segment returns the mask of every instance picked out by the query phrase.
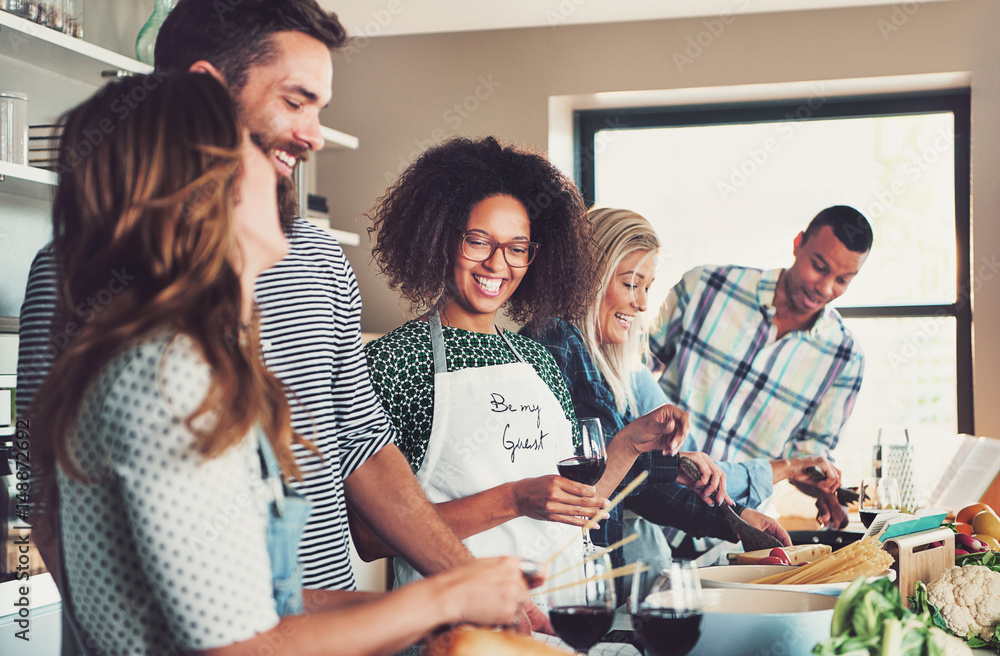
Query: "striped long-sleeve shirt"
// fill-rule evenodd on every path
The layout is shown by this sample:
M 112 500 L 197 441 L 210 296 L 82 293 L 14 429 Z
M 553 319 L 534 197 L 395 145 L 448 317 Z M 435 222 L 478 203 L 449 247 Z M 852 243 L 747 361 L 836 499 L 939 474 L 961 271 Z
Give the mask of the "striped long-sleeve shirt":
M 355 276 L 338 242 L 327 233 L 297 218 L 289 238 L 290 251 L 286 258 L 258 278 L 256 295 L 263 317 L 261 336 L 266 364 L 290 388 L 294 430 L 311 439 L 324 455 L 321 461 L 304 448 L 294 447 L 305 479 L 296 487 L 312 501 L 312 512 L 300 544 L 299 557 L 304 569 L 304 585 L 311 588 L 350 589 L 356 587 L 350 562 L 349 537 L 343 481 L 364 462 L 392 440 L 395 431 L 374 394 L 362 350 L 360 330 L 361 300 Z M 58 352 L 65 347 L 61 340 L 79 329 L 78 325 L 51 330 L 56 301 L 56 269 L 51 247 L 40 250 L 31 267 L 20 322 L 17 409 L 22 417 Z M 127 271 L 117 283 L 127 283 Z

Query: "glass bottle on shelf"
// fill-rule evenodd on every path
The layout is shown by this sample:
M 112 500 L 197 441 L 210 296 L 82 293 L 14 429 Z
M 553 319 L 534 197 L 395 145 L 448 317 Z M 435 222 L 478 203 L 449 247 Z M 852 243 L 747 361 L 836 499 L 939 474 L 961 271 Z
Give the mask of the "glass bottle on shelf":
M 174 0 L 155 0 L 153 12 L 140 30 L 136 42 L 135 50 L 137 58 L 142 62 L 150 65 L 154 65 L 154 53 L 156 40 L 159 30 L 173 6 Z
M 62 0 L 41 0 L 37 3 L 38 11 L 36 22 L 39 24 L 58 31 L 62 31 L 63 27 L 62 14 Z
M 34 0 L 5 0 L 3 7 L 5 11 L 34 22 L 38 20 L 38 3 Z
M 75 38 L 82 39 L 84 35 L 83 26 L 84 0 L 63 0 L 62 5 L 62 31 L 66 34 Z

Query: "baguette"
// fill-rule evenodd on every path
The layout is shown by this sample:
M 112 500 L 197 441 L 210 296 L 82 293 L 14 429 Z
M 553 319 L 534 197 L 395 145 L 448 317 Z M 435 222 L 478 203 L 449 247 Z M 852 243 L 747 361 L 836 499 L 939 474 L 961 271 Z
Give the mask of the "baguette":
M 569 653 L 512 631 L 480 628 L 463 625 L 437 635 L 424 646 L 421 656 L 565 656 Z

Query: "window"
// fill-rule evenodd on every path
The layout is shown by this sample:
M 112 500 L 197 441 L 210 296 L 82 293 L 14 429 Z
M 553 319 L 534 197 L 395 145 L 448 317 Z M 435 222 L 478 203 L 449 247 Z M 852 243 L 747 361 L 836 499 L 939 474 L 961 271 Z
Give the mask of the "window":
M 915 445 L 918 488 L 928 490 L 946 463 L 957 432 L 973 433 L 969 237 L 969 92 L 963 91 L 842 99 L 814 97 L 779 103 L 581 112 L 576 113 L 578 178 L 588 202 L 637 210 L 654 223 L 664 245 L 651 301 L 660 301 L 686 270 L 704 263 L 731 263 L 767 268 L 787 266 L 792 261 L 792 240 L 818 211 L 833 204 L 850 204 L 866 214 L 876 234 L 872 253 L 857 279 L 835 305 L 866 351 L 865 380 L 851 419 L 844 428 L 836 455 L 848 483 L 869 472 L 872 447 L 881 428 L 884 442 L 901 442 L 904 427 Z

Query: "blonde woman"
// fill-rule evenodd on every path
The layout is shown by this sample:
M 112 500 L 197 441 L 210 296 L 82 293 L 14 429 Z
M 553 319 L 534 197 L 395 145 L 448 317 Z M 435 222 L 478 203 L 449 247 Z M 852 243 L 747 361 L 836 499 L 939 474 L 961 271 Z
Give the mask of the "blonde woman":
M 557 318 L 544 324 L 542 328 L 523 331 L 546 346 L 553 355 L 570 387 L 570 391 L 577 415 L 599 417 L 609 443 L 639 415 L 632 387 L 633 376 L 644 368 L 644 357 L 647 352 L 647 295 L 655 277 L 660 242 L 650 223 L 637 213 L 623 209 L 593 208 L 588 214 L 597 244 L 601 290 L 580 320 L 573 321 Z M 694 533 L 736 539 L 719 504 L 731 502 L 725 491 L 725 474 L 706 456 L 698 452 L 681 452 L 698 464 L 702 475 L 696 480 L 675 471 L 678 460 L 653 453 L 642 456 L 622 483 L 626 484 L 642 469 L 671 471 L 670 475 L 654 476 L 651 483 L 637 489 L 625 503 L 627 508 L 634 509 L 658 523 L 672 525 Z M 749 522 L 789 543 L 787 534 L 772 519 L 737 504 L 736 509 Z M 610 544 L 622 537 L 622 522 L 607 521 L 591 535 L 596 544 Z

